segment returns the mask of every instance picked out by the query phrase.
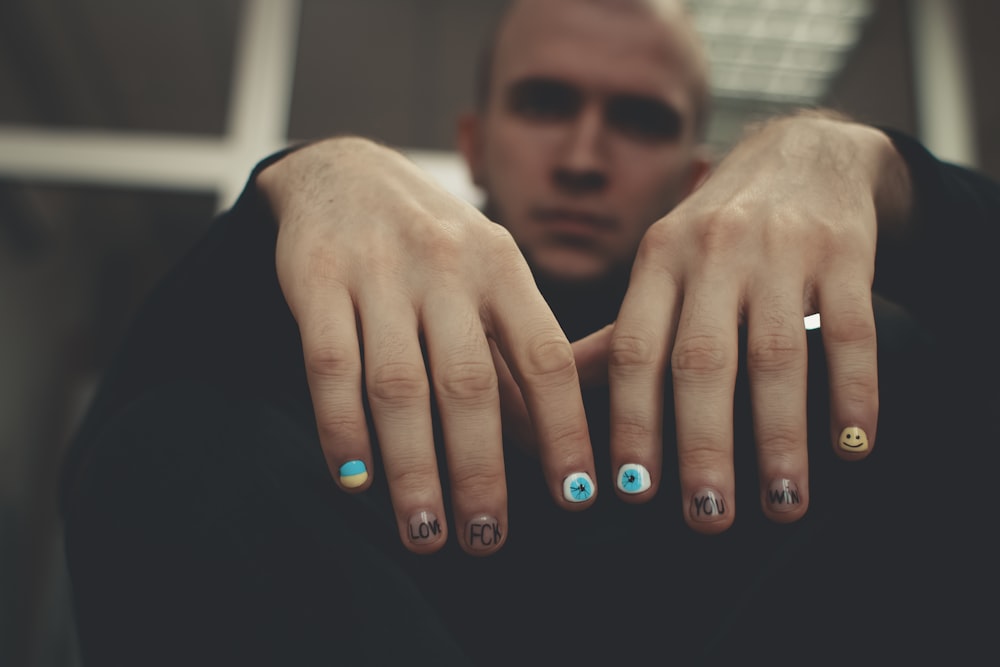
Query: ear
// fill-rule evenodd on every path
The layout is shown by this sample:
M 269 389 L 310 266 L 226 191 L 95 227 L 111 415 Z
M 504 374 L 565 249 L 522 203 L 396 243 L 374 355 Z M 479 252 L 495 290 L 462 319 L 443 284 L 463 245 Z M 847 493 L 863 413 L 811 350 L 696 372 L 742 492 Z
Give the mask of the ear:
M 458 120 L 457 131 L 457 141 L 458 147 L 466 162 L 472 180 L 475 185 L 481 188 L 485 186 L 485 174 L 482 140 L 482 123 L 480 115 L 475 112 L 462 113 Z
M 684 197 L 689 195 L 699 188 L 707 179 L 710 173 L 713 162 L 709 148 L 703 144 L 694 149 L 694 153 L 686 186 L 687 190 Z

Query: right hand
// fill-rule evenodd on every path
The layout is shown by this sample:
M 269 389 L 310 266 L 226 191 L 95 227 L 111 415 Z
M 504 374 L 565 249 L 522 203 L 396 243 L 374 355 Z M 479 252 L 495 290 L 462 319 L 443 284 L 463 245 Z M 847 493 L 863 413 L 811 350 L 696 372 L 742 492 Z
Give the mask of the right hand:
M 262 171 L 257 182 L 279 222 L 276 263 L 280 286 L 300 329 L 308 381 L 323 452 L 335 481 L 348 492 L 364 491 L 374 476 L 372 436 L 376 436 L 402 541 L 412 552 L 429 553 L 442 547 L 448 535 L 432 430 L 432 399 L 440 413 L 455 523 L 461 531 L 460 545 L 470 554 L 487 555 L 499 549 L 507 534 L 506 494 L 496 356 L 509 370 L 524 398 L 551 495 L 566 510 L 589 507 L 596 495 L 594 464 L 572 348 L 537 288 L 525 260 L 509 233 L 468 203 L 448 193 L 399 153 L 364 139 L 348 137 L 325 140 L 294 152 Z M 579 472 L 590 477 L 590 495 L 582 502 L 567 480 Z M 369 433 L 361 392 L 367 393 L 375 433 Z

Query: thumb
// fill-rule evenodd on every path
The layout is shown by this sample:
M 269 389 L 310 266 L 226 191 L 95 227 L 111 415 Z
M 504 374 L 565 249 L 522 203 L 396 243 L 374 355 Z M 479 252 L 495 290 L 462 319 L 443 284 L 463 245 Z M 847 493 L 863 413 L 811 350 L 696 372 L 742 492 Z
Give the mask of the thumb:
M 534 453 L 537 449 L 537 443 L 525 401 L 521 392 L 506 362 L 494 341 L 490 340 L 490 347 L 497 376 L 501 409 L 502 425 L 505 438 L 509 435 L 526 450 Z
M 608 366 L 611 337 L 614 327 L 614 322 L 572 343 L 578 375 L 580 380 L 581 388 L 588 388 L 606 386 L 608 382 Z

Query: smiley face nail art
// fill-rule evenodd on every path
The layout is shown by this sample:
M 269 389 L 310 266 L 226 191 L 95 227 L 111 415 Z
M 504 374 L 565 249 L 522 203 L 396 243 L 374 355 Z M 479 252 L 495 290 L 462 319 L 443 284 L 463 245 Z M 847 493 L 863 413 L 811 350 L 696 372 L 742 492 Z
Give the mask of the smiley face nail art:
M 838 439 L 838 445 L 842 450 L 850 452 L 866 452 L 869 448 L 869 443 L 867 435 L 864 430 L 858 427 L 846 427 L 841 433 Z

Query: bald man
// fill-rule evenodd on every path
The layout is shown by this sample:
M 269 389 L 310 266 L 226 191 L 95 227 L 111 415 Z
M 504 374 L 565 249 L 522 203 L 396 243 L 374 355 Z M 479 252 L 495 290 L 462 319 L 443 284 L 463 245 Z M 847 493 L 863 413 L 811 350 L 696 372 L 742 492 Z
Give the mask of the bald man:
M 359 137 L 334 137 L 263 161 L 242 198 L 150 302 L 89 416 L 68 465 L 64 496 L 69 554 L 84 651 L 95 663 L 442 664 L 508 664 L 515 660 L 716 662 L 757 652 L 781 661 L 907 652 L 899 643 L 919 628 L 934 628 L 951 651 L 969 619 L 940 611 L 958 599 L 945 578 L 925 577 L 929 563 L 954 575 L 956 563 L 941 553 L 972 552 L 966 516 L 942 503 L 926 476 L 950 473 L 973 429 L 978 396 L 926 358 L 977 358 L 984 374 L 997 370 L 996 353 L 971 324 L 969 308 L 996 276 L 990 261 L 963 262 L 949 242 L 987 248 L 996 237 L 997 187 L 932 158 L 911 140 L 822 113 L 802 113 L 757 127 L 712 171 L 702 142 L 708 109 L 705 57 L 679 4 L 630 0 L 532 0 L 512 3 L 494 35 L 475 111 L 458 122 L 458 144 L 488 201 L 483 212 L 447 194 L 394 150 Z M 873 286 L 911 312 L 873 303 Z M 820 313 L 822 330 L 806 333 L 803 315 Z M 934 458 L 945 439 L 955 449 L 946 462 Z M 978 503 L 979 486 L 962 482 L 962 493 Z M 949 346 L 958 330 L 968 348 Z

